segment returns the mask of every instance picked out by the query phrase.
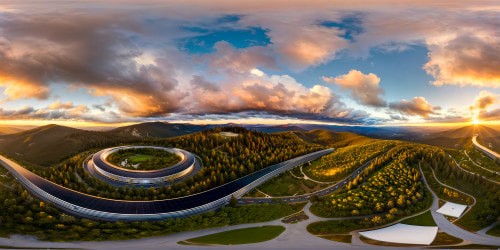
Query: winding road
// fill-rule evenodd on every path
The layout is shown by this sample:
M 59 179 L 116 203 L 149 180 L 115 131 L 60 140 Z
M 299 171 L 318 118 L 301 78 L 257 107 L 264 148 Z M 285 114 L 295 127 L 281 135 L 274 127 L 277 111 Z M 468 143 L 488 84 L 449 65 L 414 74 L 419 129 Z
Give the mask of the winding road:
M 451 222 L 442 214 L 436 212 L 439 208 L 439 198 L 433 190 L 429 186 L 425 177 L 422 172 L 421 168 L 420 168 L 423 178 L 424 183 L 430 192 L 433 197 L 433 202 L 431 208 L 431 213 L 434 220 L 439 228 L 439 230 L 468 242 L 470 243 L 486 245 L 493 245 L 500 246 L 500 237 L 488 236 L 472 233 L 461 228 Z
M 376 157 L 366 162 L 361 166 L 354 171 L 348 176 L 333 185 L 329 186 L 325 188 L 312 193 L 300 195 L 293 196 L 271 197 L 243 197 L 238 200 L 239 204 L 269 203 L 277 203 L 284 202 L 289 203 L 300 202 L 304 202 L 309 201 L 310 197 L 314 195 L 321 197 L 329 194 L 344 187 L 349 181 L 357 177 L 365 168 L 369 166 Z
M 387 249 L 387 247 L 370 245 L 360 241 L 358 237 L 353 237 L 353 242 L 349 244 L 331 241 L 311 235 L 305 230 L 308 224 L 319 221 L 333 220 L 352 219 L 353 218 L 325 218 L 317 217 L 309 211 L 311 205 L 310 201 L 304 208 L 305 214 L 309 216 L 309 219 L 292 224 L 285 224 L 280 219 L 267 222 L 249 224 L 245 224 L 178 233 L 164 236 L 124 241 L 79 242 L 42 242 L 32 237 L 18 236 L 14 236 L 10 238 L 0 238 L 0 246 L 49 248 L 104 249 L 196 249 L 200 249 L 200 246 L 186 245 L 179 245 L 177 242 L 210 234 L 236 229 L 268 225 L 281 225 L 286 228 L 285 232 L 276 238 L 269 241 L 254 244 L 231 246 L 205 246 L 202 248 L 211 249 L 310 249 L 313 245 L 315 249 Z M 433 197 L 433 202 L 431 208 L 432 215 L 440 230 L 456 237 L 462 238 L 468 243 L 472 243 L 490 245 L 499 245 L 500 239 L 496 237 L 488 236 L 481 234 L 475 234 L 462 229 L 450 222 L 442 215 L 435 212 L 439 206 L 439 199 L 429 186 L 423 174 L 422 173 L 424 183 L 430 191 Z M 371 162 L 367 162 L 353 173 L 351 177 L 356 175 Z M 1 163 L 4 164 L 4 158 L 0 157 Z M 418 216 L 417 214 L 408 217 Z
M 233 196 L 237 198 L 271 178 L 306 162 L 314 160 L 333 151 L 333 149 L 325 149 L 298 157 L 270 166 L 228 183 L 206 191 L 183 197 L 171 199 L 147 201 L 133 201 L 109 199 L 90 195 L 66 188 L 43 178 L 29 171 L 15 162 L 0 155 L 0 163 L 29 191 L 35 196 L 44 201 L 52 204 L 68 213 L 87 218 L 106 220 L 141 221 L 160 220 L 170 218 L 176 218 L 209 211 L 221 207 L 228 203 Z

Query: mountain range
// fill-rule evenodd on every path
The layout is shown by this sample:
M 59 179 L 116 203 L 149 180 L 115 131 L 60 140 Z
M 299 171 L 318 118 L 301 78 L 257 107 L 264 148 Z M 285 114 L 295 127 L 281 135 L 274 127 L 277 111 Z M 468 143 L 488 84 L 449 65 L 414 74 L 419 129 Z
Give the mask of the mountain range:
M 116 145 L 122 143 L 132 143 L 147 138 L 166 138 L 180 136 L 220 126 L 235 126 L 235 124 L 217 125 L 206 125 L 178 124 L 159 122 L 149 122 L 120 127 L 105 131 L 92 131 L 56 125 L 47 125 L 19 132 L 14 129 L 8 134 L 0 135 L 0 152 L 31 163 L 44 166 L 55 164 L 68 157 L 88 149 Z M 480 139 L 495 149 L 499 149 L 500 141 L 500 133 L 498 129 L 485 126 L 471 126 L 435 132 L 429 129 L 419 131 L 417 128 L 397 127 L 372 127 L 350 126 L 316 125 L 239 125 L 250 130 L 269 133 L 284 132 L 289 132 L 308 142 L 338 147 L 371 141 L 369 137 L 387 139 L 399 139 L 451 148 L 461 148 L 474 135 L 479 133 Z M 342 142 L 340 145 L 335 142 Z

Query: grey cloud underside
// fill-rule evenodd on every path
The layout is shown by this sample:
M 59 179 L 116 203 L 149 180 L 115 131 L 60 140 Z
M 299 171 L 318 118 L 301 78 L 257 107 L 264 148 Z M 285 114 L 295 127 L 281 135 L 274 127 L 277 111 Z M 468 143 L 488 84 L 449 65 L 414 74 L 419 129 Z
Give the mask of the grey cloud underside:
M 110 97 L 113 104 L 127 117 L 162 117 L 177 113 L 181 114 L 200 113 L 236 113 L 250 111 L 262 111 L 268 114 L 304 117 L 315 120 L 339 120 L 358 123 L 369 115 L 349 114 L 354 110 L 346 108 L 334 95 L 324 104 L 294 109 L 295 103 L 287 101 L 286 97 L 293 96 L 312 99 L 316 98 L 315 93 L 298 93 L 290 90 L 282 83 L 270 88 L 259 85 L 239 86 L 238 82 L 234 82 L 235 89 L 242 89 L 247 95 L 267 105 L 261 106 L 241 97 L 226 103 L 225 99 L 234 94 L 229 91 L 223 93 L 220 85 L 205 80 L 200 76 L 194 76 L 190 84 L 180 84 L 176 77 L 180 69 L 179 60 L 188 60 L 185 55 L 171 54 L 172 48 L 165 52 L 163 48 L 149 47 L 145 41 L 151 37 L 149 31 L 137 16 L 107 13 L 106 15 L 76 13 L 40 14 L 4 13 L 0 21 L 0 59 L 2 63 L 0 75 L 6 75 L 20 87 L 41 90 L 37 93 L 24 97 L 20 91 L 11 92 L 20 98 L 31 97 L 42 99 L 51 98 L 50 89 L 54 84 L 85 88 L 93 95 Z M 263 47 L 237 49 L 226 43 L 220 42 L 215 45 L 219 55 L 208 55 L 200 59 L 224 76 L 246 75 L 251 68 L 264 65 L 270 68 L 276 68 L 276 62 Z M 23 114 L 24 118 L 69 119 L 77 119 L 76 114 L 55 110 L 51 111 L 40 109 Z M 140 65 L 137 60 L 147 55 L 145 50 L 150 49 L 154 54 L 154 64 Z M 207 92 L 223 94 L 222 99 L 212 98 L 209 103 L 204 96 Z M 19 111 L 4 111 L 3 116 L 20 117 Z M 83 111 L 79 116 L 83 119 L 95 119 Z M 105 110 L 102 105 L 94 105 L 94 109 Z M 275 96 L 280 96 L 281 100 L 270 102 Z M 338 118 L 339 111 L 345 113 Z
M 181 104 L 178 98 L 184 96 L 175 89 L 178 84 L 174 77 L 173 64 L 163 57 L 156 60 L 157 66 L 149 65 L 139 65 L 134 60 L 144 54 L 138 46 L 129 36 L 134 32 L 141 33 L 141 28 L 132 20 L 125 20 L 121 15 L 93 15 L 55 16 L 51 14 L 25 15 L 17 13 L 15 14 L 5 14 L 0 22 L 1 30 L 0 59 L 2 63 L 0 74 L 9 76 L 17 80 L 42 88 L 47 88 L 54 83 L 60 83 L 83 87 L 104 95 L 108 92 L 115 91 L 153 97 L 158 108 L 152 114 L 164 114 L 178 110 Z M 134 108 L 120 102 L 120 97 L 111 95 L 120 109 L 125 113 L 138 113 Z M 47 98 L 50 94 L 42 93 L 37 98 Z M 24 45 L 24 50 L 16 49 L 19 44 Z
M 347 50 L 348 55 L 362 54 L 375 46 L 382 48 L 426 44 L 429 49 L 429 63 L 423 68 L 443 84 L 447 84 L 450 73 L 464 72 L 469 76 L 491 78 L 489 86 L 498 87 L 499 49 L 496 39 L 498 35 L 498 12 L 484 10 L 482 14 L 468 10 L 457 16 L 455 10 L 442 10 L 424 11 L 420 9 L 403 12 L 380 10 L 362 14 L 363 33 L 357 34 L 355 41 L 348 41 L 340 36 L 345 32 L 332 27 L 320 27 L 317 20 L 341 19 L 342 13 L 329 8 L 311 8 L 305 15 L 292 6 L 283 9 L 265 5 L 274 11 L 272 15 L 244 8 L 226 9 L 193 7 L 173 3 L 171 8 L 150 8 L 141 13 L 121 8 L 105 8 L 95 11 L 73 8 L 56 11 L 52 8 L 28 12 L 0 12 L 0 80 L 17 81 L 0 87 L 7 87 L 4 93 L 11 99 L 32 98 L 45 99 L 52 98 L 51 88 L 57 84 L 87 89 L 92 95 L 107 97 L 112 105 L 88 105 L 95 110 L 107 112 L 116 108 L 120 111 L 113 119 L 130 119 L 179 115 L 204 116 L 208 114 L 225 115 L 248 113 L 326 121 L 338 121 L 350 123 L 370 123 L 380 121 L 363 112 L 347 107 L 335 94 L 325 95 L 326 89 L 310 89 L 299 83 L 281 82 L 254 79 L 248 72 L 254 68 L 271 71 L 288 70 L 295 65 L 302 70 L 335 59 L 339 51 Z M 240 48 L 225 41 L 215 42 L 213 54 L 193 55 L 180 51 L 176 41 L 191 37 L 193 32 L 183 30 L 181 26 L 195 23 L 243 28 L 258 27 L 267 30 L 270 41 L 269 45 Z M 348 88 L 351 98 L 363 105 L 398 112 L 401 119 L 411 116 L 420 116 L 429 119 L 440 113 L 438 108 L 427 103 L 413 100 L 387 103 L 377 83 Z M 18 110 L 2 110 L 3 116 L 18 117 L 49 117 L 55 119 L 77 118 L 77 112 L 22 108 Z M 238 14 L 238 22 L 221 24 L 215 20 L 228 12 Z M 427 37 L 438 38 L 448 32 L 453 36 L 444 42 L 437 43 Z M 449 25 L 443 25 L 434 18 L 439 13 Z M 495 117 L 495 112 L 480 111 L 484 117 Z M 80 109 L 81 118 L 88 119 L 89 115 Z M 405 29 L 401 30 L 399 23 L 406 23 Z M 145 60 L 153 63 L 139 63 Z M 454 60 L 441 60 L 448 57 Z

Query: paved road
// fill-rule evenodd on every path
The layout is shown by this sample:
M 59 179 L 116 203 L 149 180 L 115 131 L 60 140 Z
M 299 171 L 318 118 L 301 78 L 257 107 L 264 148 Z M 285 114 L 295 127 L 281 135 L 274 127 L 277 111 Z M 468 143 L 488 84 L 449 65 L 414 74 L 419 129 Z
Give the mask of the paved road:
M 473 144 L 487 155 L 495 160 L 496 160 L 500 159 L 500 154 L 482 145 L 477 142 L 477 135 L 475 135 L 472 139 Z
M 433 202 L 431 208 L 431 213 L 434 220 L 441 231 L 445 232 L 450 235 L 460 238 L 471 243 L 487 245 L 491 245 L 500 246 L 500 237 L 488 236 L 481 235 L 469 232 L 457 226 L 449 221 L 445 216 L 441 214 L 436 212 L 439 208 L 439 197 L 435 193 L 429 186 L 425 177 L 422 173 L 424 183 L 433 196 Z
M 238 200 L 239 204 L 244 204 L 267 203 L 276 203 L 283 202 L 290 203 L 301 202 L 305 202 L 309 201 L 309 200 L 312 195 L 316 195 L 319 197 L 325 196 L 331 193 L 344 187 L 349 181 L 353 179 L 362 172 L 365 168 L 369 166 L 374 159 L 378 157 L 378 156 L 366 162 L 360 167 L 353 172 L 347 177 L 343 179 L 335 184 L 321 190 L 308 194 L 299 195 L 295 196 L 271 197 L 245 197 Z
M 456 188 L 450 186 L 442 182 L 437 178 L 433 169 L 431 168 L 430 168 L 434 179 L 437 182 L 441 185 L 450 189 L 454 190 L 467 196 L 472 198 L 473 199 L 473 203 L 470 205 L 468 205 L 467 209 L 465 212 L 464 211 L 460 217 L 455 219 L 454 221 L 456 221 L 462 217 L 467 213 L 475 206 L 477 201 L 475 197 Z M 420 165 L 419 166 L 420 168 Z M 423 173 L 422 174 L 423 176 Z
M 484 167 L 477 163 L 473 160 L 472 159 L 469 155 L 465 149 L 464 152 L 465 154 L 471 162 L 476 166 L 491 173 L 495 173 L 496 175 L 500 175 L 500 172 L 495 171 Z
M 272 221 L 260 223 L 247 224 L 200 230 L 196 231 L 184 232 L 158 237 L 147 238 L 135 240 L 117 241 L 87 242 L 70 242 L 64 243 L 39 241 L 31 237 L 16 236 L 10 239 L 4 238 L 0 238 L 0 246 L 7 246 L 27 248 L 29 247 L 46 248 L 67 248 L 90 249 L 180 249 L 252 249 L 313 249 L 317 250 L 344 249 L 385 249 L 385 247 L 364 245 L 366 244 L 354 245 L 331 241 L 309 234 L 306 229 L 308 224 L 318 221 L 331 220 L 317 217 L 309 211 L 310 204 L 309 202 L 303 210 L 310 218 L 307 220 L 292 224 L 284 224 L 280 219 Z M 251 227 L 264 226 L 267 225 L 280 225 L 286 228 L 285 232 L 276 238 L 265 242 L 253 244 L 225 246 L 193 246 L 176 244 L 177 242 L 210 234 L 237 229 Z
M 333 151 L 333 149 L 324 149 L 288 160 L 257 171 L 244 177 L 206 191 L 187 196 L 171 199 L 148 201 L 135 201 L 108 199 L 82 193 L 62 186 L 47 180 L 29 171 L 18 164 L 0 155 L 0 164 L 10 171 L 17 180 L 31 193 L 43 201 L 53 204 L 62 210 L 75 215 L 94 219 L 135 221 L 154 220 L 182 217 L 215 209 L 228 203 L 232 196 L 239 197 L 265 181 L 281 173 L 306 162 L 314 160 Z
M 463 171 L 473 175 L 476 175 L 482 178 L 483 179 L 499 185 L 500 185 L 500 182 L 495 181 L 487 178 L 484 176 L 479 174 L 465 169 L 461 167 L 461 166 L 452 156 L 448 154 L 448 155 L 455 163 L 457 167 Z

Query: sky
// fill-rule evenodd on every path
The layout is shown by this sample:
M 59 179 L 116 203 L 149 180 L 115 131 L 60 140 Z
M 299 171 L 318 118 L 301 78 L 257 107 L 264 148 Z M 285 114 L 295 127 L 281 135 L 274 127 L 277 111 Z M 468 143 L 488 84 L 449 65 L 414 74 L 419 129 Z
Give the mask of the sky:
M 434 125 L 472 123 L 500 123 L 500 3 L 496 1 L 371 1 L 274 1 L 255 0 L 251 1 L 105 1 L 0 1 L 0 124 L 37 124 L 56 123 L 79 124 L 110 124 L 155 121 L 203 123 L 314 123 L 360 125 Z

